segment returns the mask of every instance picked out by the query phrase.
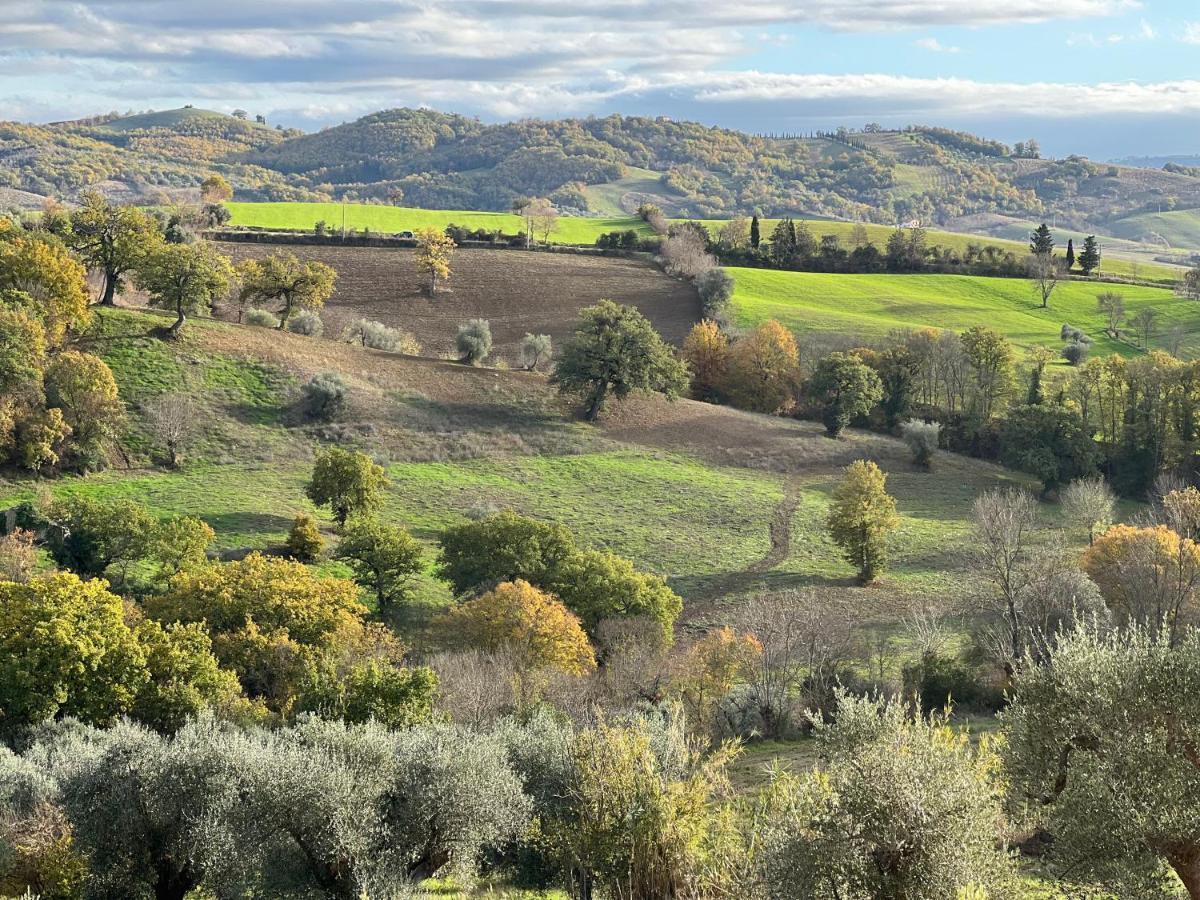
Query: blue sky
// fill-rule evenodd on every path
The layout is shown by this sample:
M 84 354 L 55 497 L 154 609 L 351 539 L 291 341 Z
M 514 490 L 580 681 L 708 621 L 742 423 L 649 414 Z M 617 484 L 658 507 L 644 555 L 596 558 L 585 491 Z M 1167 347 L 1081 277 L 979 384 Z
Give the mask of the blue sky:
M 1200 154 L 1200 4 L 1195 0 L 749 0 L 721 5 L 672 0 L 260 0 L 181 2 L 176 0 L 2 0 L 0 22 L 0 118 L 47 122 L 115 109 L 161 109 L 189 103 L 228 111 L 239 107 L 309 131 L 386 107 L 423 105 L 497 120 L 520 117 L 628 113 L 667 115 L 759 131 L 789 131 L 877 121 L 890 125 L 921 123 L 962 127 L 1010 142 L 1034 135 L 1055 155 L 1078 151 L 1100 159 L 1135 154 Z

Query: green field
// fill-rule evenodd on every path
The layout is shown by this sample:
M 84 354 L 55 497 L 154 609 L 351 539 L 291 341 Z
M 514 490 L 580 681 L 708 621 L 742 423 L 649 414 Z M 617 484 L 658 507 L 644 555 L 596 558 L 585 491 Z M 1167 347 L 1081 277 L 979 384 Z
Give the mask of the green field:
M 1158 244 L 1166 242 L 1165 246 L 1177 249 L 1200 250 L 1200 210 L 1189 209 L 1158 213 L 1149 213 L 1133 216 L 1119 220 L 1113 224 L 1114 233 L 1124 238 Z
M 433 210 L 368 204 L 299 202 L 229 202 L 232 226 L 311 231 L 317 221 L 324 221 L 329 228 L 340 229 L 344 219 L 346 228 L 391 233 L 425 227 L 443 228 L 450 224 L 515 233 L 522 231 L 522 220 L 514 214 L 457 210 Z M 615 216 L 596 218 L 562 216 L 551 239 L 557 243 L 591 245 L 603 233 L 633 229 L 646 236 L 653 234 L 645 222 L 633 216 Z M 1133 261 L 1108 255 L 1101 264 L 1102 273 L 1122 277 L 1175 283 L 1181 270 L 1167 265 Z M 929 230 L 928 243 L 964 250 L 969 244 L 994 245 L 1023 256 L 1027 251 L 1027 243 L 952 232 Z M 644 173 L 616 183 L 588 188 L 589 196 L 595 196 L 603 209 L 616 212 L 620 198 L 626 191 L 663 189 Z M 847 244 L 855 223 L 827 220 L 805 220 L 815 237 L 834 233 Z M 865 226 L 872 241 L 882 249 L 894 228 L 870 223 Z M 727 220 L 701 220 L 715 237 Z M 763 239 L 767 240 L 778 219 L 764 219 L 761 223 Z
M 846 275 L 732 268 L 737 284 L 733 302 L 738 323 L 751 326 L 773 317 L 797 332 L 824 331 L 866 339 L 880 338 L 895 329 L 929 327 L 962 330 L 979 324 L 997 328 L 1023 349 L 1038 345 L 1061 347 L 1060 330 L 1064 322 L 1084 330 L 1093 337 L 1093 353 L 1138 353 L 1134 345 L 1113 341 L 1103 333 L 1104 322 L 1097 310 L 1096 296 L 1111 286 L 1076 281 L 1059 283 L 1047 309 L 1040 308 L 1040 298 L 1035 299 L 1031 283 L 1025 280 L 949 275 Z M 1200 305 L 1176 297 L 1167 289 L 1136 286 L 1120 286 L 1130 316 L 1146 305 L 1158 310 L 1160 336 L 1179 323 L 1187 333 L 1182 346 L 1189 356 L 1200 354 Z

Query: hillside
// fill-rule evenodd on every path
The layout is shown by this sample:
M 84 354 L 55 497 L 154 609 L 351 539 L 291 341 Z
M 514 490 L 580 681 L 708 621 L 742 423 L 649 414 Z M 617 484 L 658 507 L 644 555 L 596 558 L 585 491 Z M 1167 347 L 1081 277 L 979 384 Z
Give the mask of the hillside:
M 831 442 L 816 424 L 749 414 L 696 402 L 635 399 L 615 407 L 597 427 L 583 425 L 540 375 L 396 356 L 324 340 L 205 320 L 193 321 L 179 344 L 162 343 L 150 334 L 164 319 L 153 313 L 116 310 L 97 313 L 97 323 L 79 344 L 110 362 L 132 415 L 125 446 L 131 463 L 85 479 L 40 482 L 27 478 L 0 479 L 0 504 L 30 498 L 38 491 L 139 499 L 161 515 L 184 512 L 200 516 L 217 531 L 217 547 L 226 552 L 277 546 L 298 510 L 314 511 L 302 494 L 315 448 L 328 441 L 364 448 L 386 463 L 391 481 L 385 515 L 428 543 L 438 530 L 475 510 L 506 507 L 565 522 L 592 546 L 610 548 L 667 577 L 689 604 L 684 617 L 702 616 L 710 601 L 757 587 L 806 586 L 851 598 L 862 592 L 824 531 L 824 513 L 841 467 L 862 456 L 876 459 L 892 474 L 888 485 L 898 499 L 902 522 L 887 583 L 898 592 L 947 589 L 957 581 L 969 540 L 965 518 L 974 495 L 1014 476 L 988 464 L 948 455 L 936 475 L 914 470 L 902 442 L 862 432 Z M 140 412 L 153 396 L 180 388 L 194 395 L 203 409 L 201 442 L 181 473 L 155 467 Z M 352 388 L 350 409 L 336 426 L 307 426 L 294 410 L 298 385 L 318 372 L 339 372 Z M 447 601 L 445 585 L 427 578 L 421 594 L 429 604 Z
M 1137 353 L 1134 345 L 1110 340 L 1103 332 L 1104 322 L 1097 309 L 1096 295 L 1112 286 L 1076 281 L 1059 283 L 1047 309 L 1042 309 L 1029 281 L 954 275 L 846 275 L 731 268 L 737 282 L 733 305 L 738 323 L 750 326 L 774 317 L 791 329 L 827 340 L 831 334 L 850 341 L 879 339 L 891 331 L 926 327 L 960 330 L 979 325 L 995 328 L 1023 349 L 1039 345 L 1061 348 L 1060 329 L 1064 321 L 1087 332 L 1093 338 L 1093 353 Z M 1170 330 L 1177 325 L 1182 331 L 1181 353 L 1188 356 L 1200 355 L 1200 306 L 1159 287 L 1117 286 L 1132 317 L 1141 307 L 1153 307 L 1159 314 L 1157 335 L 1151 346 L 1165 347 Z
M 510 250 L 459 249 L 453 260 L 453 275 L 446 288 L 431 298 L 425 292 L 412 250 L 321 246 L 297 247 L 298 255 L 330 264 L 339 273 L 335 293 L 322 315 L 329 333 L 335 336 L 354 319 L 369 318 L 414 333 L 428 356 L 452 355 L 457 328 L 471 318 L 486 318 L 491 325 L 495 353 L 515 365 L 517 345 L 527 332 L 550 334 L 556 346 L 572 334 L 580 308 L 608 299 L 637 306 L 668 340 L 680 342 L 700 315 L 699 297 L 689 284 L 666 276 L 656 267 L 645 262 L 616 258 Z M 279 251 L 281 246 L 261 243 L 223 243 L 220 249 L 238 260 Z
M 629 214 L 640 202 L 656 202 L 674 216 L 722 218 L 755 210 L 766 216 L 789 215 L 891 224 L 913 218 L 959 231 L 976 231 L 978 216 L 1006 222 L 1053 218 L 1061 227 L 1101 234 L 1110 223 L 1173 203 L 1179 210 L 1200 208 L 1200 179 L 1178 171 L 1094 163 L 1079 157 L 1054 160 L 1015 158 L 1005 144 L 940 128 L 777 136 L 756 135 L 663 118 L 621 117 L 524 121 L 496 124 L 430 110 L 392 109 L 311 134 L 283 131 L 218 113 L 188 108 L 116 118 L 104 117 L 44 126 L 0 125 L 0 186 L 70 199 L 86 186 L 99 185 L 115 195 L 150 198 L 156 190 L 194 188 L 209 169 L 227 174 L 244 200 L 357 198 L 406 203 L 420 208 L 507 211 L 516 198 L 548 195 L 563 212 L 591 215 Z

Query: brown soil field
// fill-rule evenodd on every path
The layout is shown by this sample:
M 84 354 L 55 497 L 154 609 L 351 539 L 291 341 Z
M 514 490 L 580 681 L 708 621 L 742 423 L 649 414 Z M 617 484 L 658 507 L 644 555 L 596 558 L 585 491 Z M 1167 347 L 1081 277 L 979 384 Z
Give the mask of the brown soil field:
M 335 336 L 354 319 L 369 318 L 413 333 L 422 346 L 424 356 L 453 355 L 456 329 L 472 317 L 490 321 L 495 355 L 515 364 L 518 344 L 526 332 L 550 334 L 557 348 L 571 334 L 580 309 L 605 298 L 640 308 L 666 340 L 679 344 L 700 315 L 700 300 L 691 285 L 667 276 L 651 264 L 623 258 L 525 251 L 463 248 L 456 251 L 452 261 L 453 274 L 446 287 L 432 297 L 427 296 L 415 264 L 415 251 L 408 249 L 278 245 L 228 242 L 219 248 L 236 260 L 261 257 L 280 250 L 294 251 L 301 258 L 322 261 L 339 272 L 335 292 L 322 314 L 328 336 Z

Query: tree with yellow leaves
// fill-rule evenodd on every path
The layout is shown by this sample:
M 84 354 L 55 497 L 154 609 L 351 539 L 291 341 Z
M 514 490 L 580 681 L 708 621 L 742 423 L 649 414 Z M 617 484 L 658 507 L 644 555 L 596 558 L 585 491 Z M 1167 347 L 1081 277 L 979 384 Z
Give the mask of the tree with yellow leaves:
M 23 311 L 38 320 L 45 328 L 50 346 L 60 346 L 69 329 L 85 326 L 90 320 L 86 287 L 86 271 L 59 239 L 44 233 L 25 232 L 7 220 L 0 218 L 0 308 Z
M 452 643 L 470 648 L 508 653 L 521 671 L 548 669 L 572 675 L 583 675 L 595 668 L 594 653 L 578 617 L 554 597 L 523 580 L 500 583 L 492 590 L 455 608 L 441 618 L 439 624 Z
M 430 295 L 435 294 L 441 281 L 451 278 L 450 259 L 457 246 L 453 239 L 443 232 L 431 227 L 417 230 L 417 269 L 429 278 L 428 289 Z
M 775 412 L 792 401 L 798 384 L 800 358 L 798 348 L 793 334 L 776 320 L 768 320 L 734 343 L 730 352 L 728 371 L 721 387 L 734 405 L 740 408 L 763 412 Z
M 736 685 L 748 678 L 764 651 L 756 635 L 738 632 L 727 626 L 709 632 L 694 642 L 682 653 L 675 666 L 674 686 L 688 713 L 688 720 L 704 728 L 711 727 L 718 704 Z
M 682 357 L 688 364 L 692 374 L 692 390 L 697 399 L 714 400 L 718 389 L 728 370 L 730 351 L 729 342 L 715 321 L 707 319 L 694 325 L 682 345 Z
M 846 469 L 843 480 L 835 489 L 827 520 L 829 534 L 842 550 L 846 560 L 857 567 L 861 584 L 868 584 L 874 580 L 887 564 L 887 534 L 899 525 L 895 501 L 886 491 L 886 476 L 873 461 L 857 460 Z
M 1099 588 L 1106 603 L 1121 619 L 1143 625 L 1152 635 L 1165 638 L 1170 646 L 1174 646 L 1184 626 L 1195 618 L 1197 590 L 1200 586 L 1200 547 L 1192 539 L 1183 537 L 1165 525 L 1146 527 L 1115 525 L 1095 540 L 1083 555 L 1082 566 Z

